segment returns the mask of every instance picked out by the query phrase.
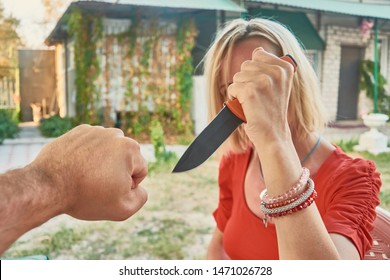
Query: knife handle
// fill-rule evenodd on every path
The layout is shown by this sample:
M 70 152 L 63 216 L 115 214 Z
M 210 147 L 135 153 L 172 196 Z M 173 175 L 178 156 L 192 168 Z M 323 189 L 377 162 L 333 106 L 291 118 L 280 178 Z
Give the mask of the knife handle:
M 241 105 L 238 100 L 238 99 L 233 98 L 235 99 L 229 100 L 226 103 L 226 105 L 232 113 L 244 122 L 246 122 L 246 119 Z M 295 60 L 294 60 L 292 56 L 288 54 L 280 58 L 290 63 L 294 68 L 294 73 L 295 73 L 297 68 L 297 64 Z

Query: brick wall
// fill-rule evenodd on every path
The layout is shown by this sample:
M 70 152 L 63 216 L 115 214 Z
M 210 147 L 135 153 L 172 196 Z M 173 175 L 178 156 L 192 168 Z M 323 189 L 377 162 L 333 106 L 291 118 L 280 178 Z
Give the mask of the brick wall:
M 321 83 L 321 90 L 324 104 L 329 116 L 332 121 L 336 120 L 338 96 L 339 81 L 341 58 L 341 46 L 359 46 L 365 48 L 365 59 L 369 59 L 373 60 L 374 56 L 374 51 L 373 34 L 368 42 L 363 42 L 360 32 L 358 28 L 352 28 L 329 25 L 325 27 L 325 33 L 326 49 L 323 54 L 323 59 Z M 372 110 L 372 101 L 367 98 L 364 93 L 360 93 L 359 96 L 358 113 L 358 117 L 370 110 Z M 388 64 L 387 79 L 390 80 L 390 62 Z M 390 53 L 388 53 L 388 59 L 390 60 Z

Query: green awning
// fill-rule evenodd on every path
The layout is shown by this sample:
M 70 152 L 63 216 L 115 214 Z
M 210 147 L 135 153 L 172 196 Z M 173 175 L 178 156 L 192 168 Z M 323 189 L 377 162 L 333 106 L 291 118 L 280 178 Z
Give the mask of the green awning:
M 287 0 L 251 0 L 246 2 L 253 2 L 264 3 L 301 8 L 308 9 L 318 11 L 330 12 L 356 16 L 369 17 L 381 19 L 390 19 L 390 5 L 386 4 L 374 4 L 368 3 L 348 2 L 344 1 L 324 0 L 293 0 L 295 1 Z
M 300 40 L 303 46 L 307 49 L 318 50 L 322 50 L 326 47 L 324 42 L 304 12 L 293 12 L 278 10 L 274 10 L 254 8 L 255 9 L 249 9 L 249 15 L 253 17 L 263 17 L 275 20 L 283 24 L 290 29 L 295 36 Z
M 124 5 L 147 6 L 155 7 L 174 8 L 196 9 L 205 10 L 216 10 L 238 12 L 244 12 L 247 10 L 240 6 L 231 0 L 114 0 L 108 1 L 110 0 L 105 0 L 101 2 L 120 4 Z

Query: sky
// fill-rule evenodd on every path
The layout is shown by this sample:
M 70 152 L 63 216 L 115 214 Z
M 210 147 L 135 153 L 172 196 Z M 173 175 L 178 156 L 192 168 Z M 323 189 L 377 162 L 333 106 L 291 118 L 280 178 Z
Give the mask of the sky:
M 51 24 L 46 26 L 42 24 L 44 16 L 44 8 L 40 0 L 0 0 L 3 4 L 5 16 L 11 14 L 16 18 L 20 20 L 20 26 L 18 30 L 18 33 L 22 39 L 25 45 L 25 48 L 32 49 L 39 49 L 46 48 L 44 41 L 50 33 L 50 31 L 54 28 L 55 22 Z

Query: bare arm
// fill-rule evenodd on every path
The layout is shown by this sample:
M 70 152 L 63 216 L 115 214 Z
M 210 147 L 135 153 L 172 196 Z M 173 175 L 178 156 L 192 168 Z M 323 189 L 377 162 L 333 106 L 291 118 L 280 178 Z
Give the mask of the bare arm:
M 230 259 L 227 255 L 223 247 L 223 242 L 222 244 L 223 238 L 223 233 L 216 227 L 209 245 L 207 253 L 207 259 L 212 260 L 226 260 Z
M 64 207 L 61 197 L 63 194 L 60 192 L 56 192 L 46 176 L 30 167 L 25 167 L 27 168 L 14 170 L 0 176 L 0 243 L 0 254 L 4 252 L 17 238 L 29 230 L 43 223 L 49 219 L 61 213 L 61 209 Z
M 29 230 L 40 225 L 56 215 L 65 213 L 79 219 L 90 220 L 125 220 L 140 209 L 147 199 L 147 194 L 144 189 L 138 186 L 147 174 L 147 165 L 140 153 L 138 144 L 133 140 L 123 136 L 123 132 L 117 129 L 108 129 L 83 125 L 76 128 L 45 146 L 35 160 L 26 167 L 8 172 L 0 176 L 0 255 L 4 252 L 16 239 Z
M 228 87 L 229 95 L 238 99 L 242 105 L 247 121 L 245 128 L 247 135 L 254 145 L 262 164 L 265 183 L 269 194 L 273 196 L 285 193 L 293 186 L 300 176 L 302 169 L 297 153 L 293 144 L 288 117 L 288 109 L 293 77 L 293 66 L 260 48 L 255 50 L 252 55 L 252 60 L 241 65 L 241 71 L 235 74 L 233 78 L 233 84 Z M 279 255 L 281 259 L 338 259 L 342 257 L 356 257 L 354 246 L 345 238 L 336 237 L 336 243 L 329 235 L 314 203 L 310 207 L 287 216 L 274 219 L 278 239 Z M 347 249 L 348 253 L 338 253 Z
M 336 247 L 329 235 L 314 202 L 310 207 L 286 216 L 274 219 L 276 227 L 278 238 L 279 255 L 281 259 L 339 259 L 340 256 Z M 273 145 L 268 145 L 267 150 L 261 149 L 262 159 L 265 161 L 263 170 L 266 184 L 269 190 L 276 194 L 281 194 L 286 192 L 294 183 L 299 178 L 301 170 L 300 163 L 292 144 L 284 143 L 282 144 L 275 141 Z M 275 147 L 272 150 L 271 146 Z

